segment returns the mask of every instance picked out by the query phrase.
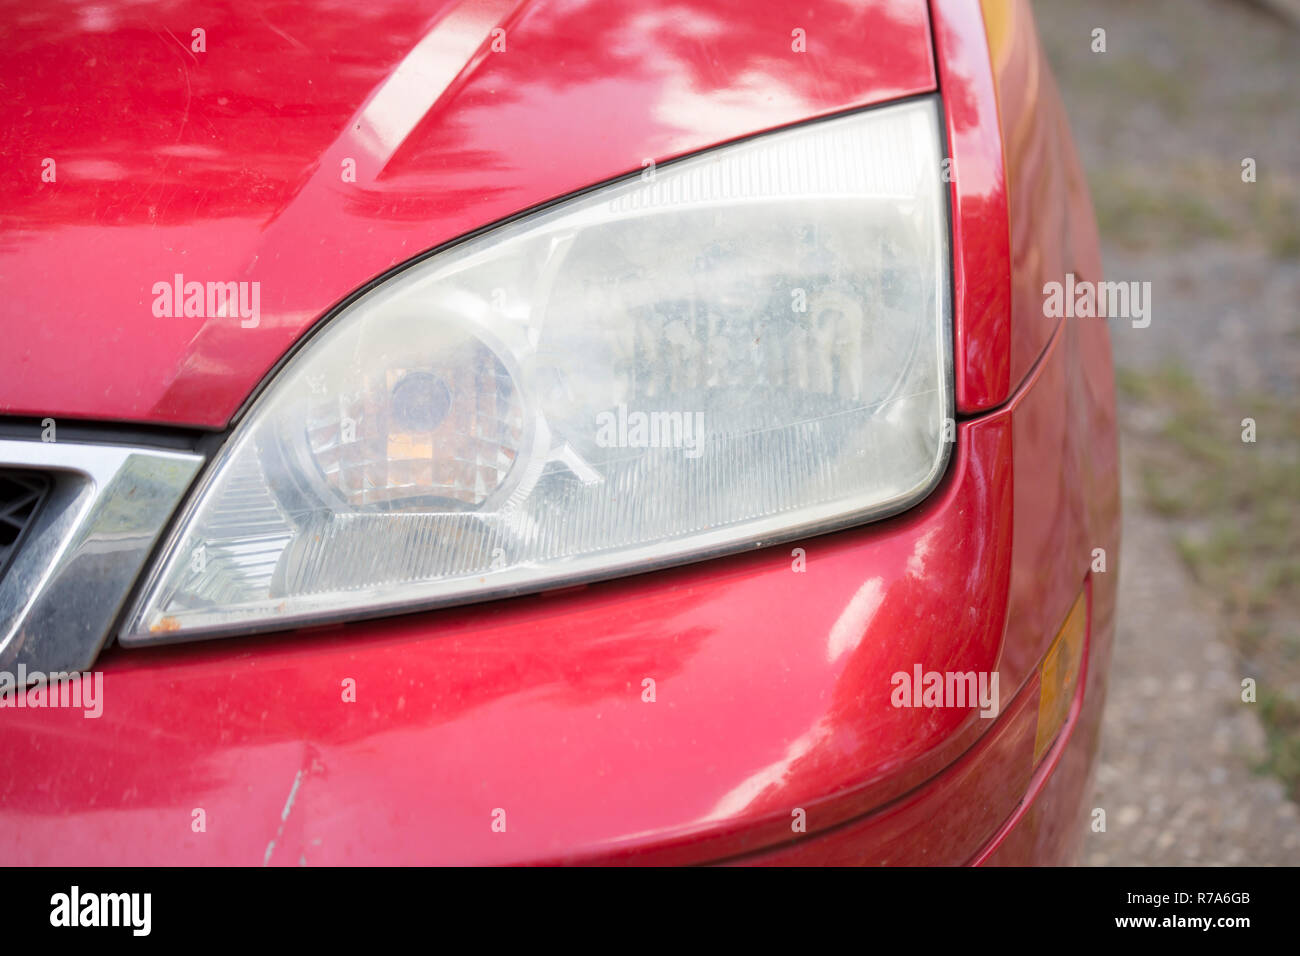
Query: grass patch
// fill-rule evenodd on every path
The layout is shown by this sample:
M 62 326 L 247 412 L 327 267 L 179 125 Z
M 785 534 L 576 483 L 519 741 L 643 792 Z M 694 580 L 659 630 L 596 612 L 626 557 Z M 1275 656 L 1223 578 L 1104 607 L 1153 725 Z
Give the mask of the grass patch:
M 1170 247 L 1188 239 L 1219 240 L 1235 238 L 1238 234 L 1238 228 L 1201 195 L 1142 174 L 1111 172 L 1092 176 L 1090 184 L 1100 232 L 1131 248 L 1140 249 Z
M 1269 737 L 1268 771 L 1283 779 L 1294 797 L 1300 798 L 1300 630 L 1295 622 L 1300 621 L 1300 420 L 1292 409 L 1270 397 L 1237 397 L 1229 404 L 1210 401 L 1187 370 L 1171 363 L 1150 373 L 1124 369 L 1116 373 L 1120 395 L 1145 410 L 1148 424 L 1126 444 L 1135 455 L 1143 498 L 1154 511 L 1181 524 L 1175 542 L 1178 554 L 1199 583 L 1217 597 L 1224 627 L 1241 659 L 1243 674 L 1258 680 L 1260 713 Z M 1255 419 L 1255 443 L 1243 441 L 1242 419 Z
M 1280 261 L 1300 256 L 1300 190 L 1287 174 L 1268 168 L 1260 169 L 1258 182 L 1242 183 L 1240 167 L 1202 157 L 1172 166 L 1101 168 L 1090 173 L 1089 182 L 1100 231 L 1108 239 L 1133 250 L 1181 249 L 1190 241 L 1245 241 L 1259 243 Z

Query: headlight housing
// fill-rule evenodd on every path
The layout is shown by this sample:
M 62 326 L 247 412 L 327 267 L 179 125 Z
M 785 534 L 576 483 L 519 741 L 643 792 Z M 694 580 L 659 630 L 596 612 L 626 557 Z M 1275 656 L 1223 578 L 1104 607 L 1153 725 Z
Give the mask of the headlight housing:
M 476 236 L 407 267 L 343 309 L 278 372 L 209 467 L 125 626 L 123 644 L 252 630 L 483 599 L 653 568 L 841 527 L 897 512 L 921 500 L 938 481 L 949 453 L 943 427 L 953 402 L 946 206 L 941 175 L 937 100 L 930 98 L 799 126 L 714 150 L 581 195 Z

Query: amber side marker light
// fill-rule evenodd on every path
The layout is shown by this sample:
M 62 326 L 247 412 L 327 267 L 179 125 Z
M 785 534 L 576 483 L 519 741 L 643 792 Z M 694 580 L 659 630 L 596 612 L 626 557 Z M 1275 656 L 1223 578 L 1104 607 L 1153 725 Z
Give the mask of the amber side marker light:
M 1040 692 L 1033 760 L 1036 766 L 1049 750 L 1068 718 L 1082 671 L 1082 658 L 1088 626 L 1087 591 L 1086 586 L 1078 596 L 1040 665 Z

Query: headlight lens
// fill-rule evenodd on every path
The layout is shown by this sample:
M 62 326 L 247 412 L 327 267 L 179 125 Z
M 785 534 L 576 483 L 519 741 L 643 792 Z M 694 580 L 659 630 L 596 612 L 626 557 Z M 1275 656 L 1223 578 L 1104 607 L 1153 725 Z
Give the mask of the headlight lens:
M 405 269 L 344 309 L 278 373 L 211 466 L 168 544 L 122 637 L 123 643 L 246 630 L 486 598 L 660 566 L 847 525 L 901 510 L 922 498 L 938 480 L 948 453 L 942 425 L 952 406 L 946 224 L 936 102 L 929 98 L 802 126 L 715 150 L 567 201 L 471 239 Z

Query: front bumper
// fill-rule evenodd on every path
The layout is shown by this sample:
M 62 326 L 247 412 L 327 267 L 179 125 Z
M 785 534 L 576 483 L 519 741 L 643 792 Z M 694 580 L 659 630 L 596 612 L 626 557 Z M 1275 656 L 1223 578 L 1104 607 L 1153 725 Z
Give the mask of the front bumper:
M 1065 732 L 1037 770 L 1031 765 L 1037 665 L 1087 576 L 1092 547 L 1118 543 L 1112 412 L 1087 400 L 1087 377 L 1110 373 L 1078 361 L 1078 327 L 1062 325 L 1027 384 L 1000 410 L 960 424 L 956 452 L 942 485 L 916 509 L 890 520 L 801 542 L 803 571 L 787 546 L 653 574 L 479 606 L 282 635 L 103 655 L 103 716 L 64 709 L 7 710 L 0 725 L 9 766 L 0 795 L 0 861 L 11 864 L 286 864 L 774 861 L 961 864 L 990 855 L 1023 863 L 1058 858 L 1077 817 L 1095 741 L 1113 620 L 1113 574 L 1093 575 L 1086 687 Z M 943 671 L 999 671 L 1003 706 L 996 720 L 967 709 L 899 709 L 890 704 L 890 675 L 919 665 Z M 1044 809 L 1026 797 L 1064 788 Z M 807 833 L 791 830 L 794 811 L 803 810 Z

